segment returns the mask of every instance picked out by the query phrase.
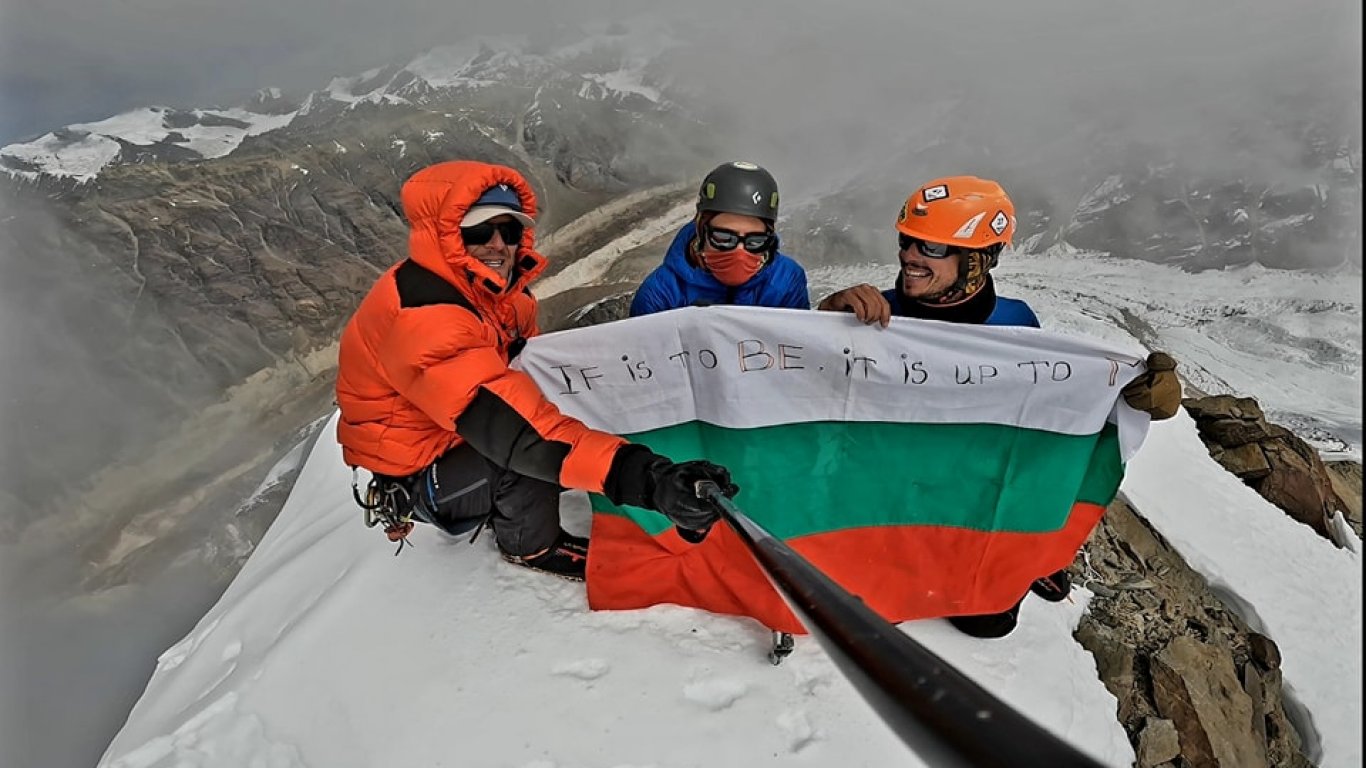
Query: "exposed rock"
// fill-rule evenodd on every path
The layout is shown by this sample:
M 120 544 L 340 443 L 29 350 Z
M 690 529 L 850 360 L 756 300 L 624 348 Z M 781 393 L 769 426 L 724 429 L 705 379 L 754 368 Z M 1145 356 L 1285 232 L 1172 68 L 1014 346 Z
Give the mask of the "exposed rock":
M 630 304 L 634 296 L 634 290 L 611 294 L 575 312 L 567 319 L 568 327 L 584 327 L 612 321 L 624 318 L 629 315 Z
M 1363 471 L 1361 461 L 1339 461 L 1325 462 L 1333 489 L 1344 506 L 1344 515 L 1347 522 L 1359 538 L 1363 536 L 1362 511 Z
M 1232 661 L 1227 652 L 1186 635 L 1178 635 L 1152 659 L 1152 679 L 1154 699 L 1159 712 L 1174 722 L 1180 735 L 1181 753 L 1184 761 L 1195 768 L 1256 768 L 1267 765 L 1264 749 L 1253 740 L 1251 698 L 1242 688 Z
M 1170 719 L 1146 718 L 1145 724 L 1139 735 L 1136 757 L 1139 768 L 1150 768 L 1175 760 L 1181 753 L 1177 729 Z
M 1264 669 L 1270 671 L 1280 670 L 1281 656 L 1278 646 L 1268 637 L 1259 633 L 1250 633 L 1247 638 L 1249 652 L 1253 660 Z
M 1118 701 L 1118 717 L 1134 745 L 1140 766 L 1156 766 L 1168 762 L 1183 766 L 1308 766 L 1301 752 L 1301 736 L 1287 716 L 1279 668 L 1279 653 L 1271 640 L 1251 630 L 1150 526 L 1121 500 L 1113 502 L 1081 555 L 1073 579 L 1095 593 L 1076 633 L 1076 639 L 1094 656 L 1101 680 Z M 1179 736 L 1180 757 L 1171 754 L 1164 719 Z
M 1273 469 L 1259 442 L 1252 441 L 1224 449 L 1217 459 L 1227 469 L 1245 481 L 1250 483 L 1264 478 L 1272 473 Z
M 1269 501 L 1288 513 L 1292 518 L 1309 526 L 1322 536 L 1342 546 L 1331 521 L 1335 511 L 1346 511 L 1347 505 L 1336 491 L 1332 476 L 1314 448 L 1285 428 L 1269 422 L 1254 399 L 1219 395 L 1183 400 L 1183 404 L 1195 420 L 1201 437 L 1215 459 Z

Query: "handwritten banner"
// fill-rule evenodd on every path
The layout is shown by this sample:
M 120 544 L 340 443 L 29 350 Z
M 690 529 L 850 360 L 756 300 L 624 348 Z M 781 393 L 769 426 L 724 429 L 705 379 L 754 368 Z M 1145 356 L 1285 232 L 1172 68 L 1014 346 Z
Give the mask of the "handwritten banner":
M 1143 370 L 1140 358 L 1102 343 L 1029 328 L 963 325 L 895 318 L 887 329 L 864 326 L 845 313 L 719 306 L 688 308 L 541 336 L 531 340 L 512 365 L 528 373 L 561 410 L 596 428 L 618 433 L 634 433 L 694 420 L 741 428 L 822 420 L 1000 424 L 1070 434 L 1093 434 L 1108 420 L 1119 424 L 1122 454 L 1127 459 L 1145 436 L 1148 417 L 1123 405 L 1119 390 Z

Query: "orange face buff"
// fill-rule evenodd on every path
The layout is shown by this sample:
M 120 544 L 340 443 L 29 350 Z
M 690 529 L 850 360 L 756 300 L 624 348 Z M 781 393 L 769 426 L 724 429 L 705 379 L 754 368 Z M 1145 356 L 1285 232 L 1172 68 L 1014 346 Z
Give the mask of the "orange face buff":
M 705 238 L 699 255 L 703 265 L 722 284 L 732 287 L 742 285 L 756 275 L 768 261 L 768 252 L 774 237 L 770 232 L 755 233 L 744 235 L 725 229 L 704 227 Z

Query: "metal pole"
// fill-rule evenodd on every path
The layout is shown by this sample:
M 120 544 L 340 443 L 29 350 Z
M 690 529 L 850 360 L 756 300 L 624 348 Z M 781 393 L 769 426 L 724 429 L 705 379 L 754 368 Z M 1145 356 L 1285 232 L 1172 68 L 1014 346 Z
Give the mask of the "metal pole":
M 697 496 L 713 501 L 808 628 L 872 707 L 913 752 L 930 765 L 948 767 L 1075 768 L 1101 768 L 1101 764 L 1030 720 L 878 615 L 781 541 L 749 518 L 711 480 L 697 483 Z

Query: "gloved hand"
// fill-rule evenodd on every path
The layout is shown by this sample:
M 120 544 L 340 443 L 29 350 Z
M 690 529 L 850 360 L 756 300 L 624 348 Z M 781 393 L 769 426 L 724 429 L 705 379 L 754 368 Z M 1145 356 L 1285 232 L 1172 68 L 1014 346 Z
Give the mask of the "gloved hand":
M 1182 395 L 1180 381 L 1175 372 L 1177 365 L 1175 360 L 1169 355 L 1163 352 L 1153 352 L 1147 357 L 1146 364 L 1147 370 L 1123 388 L 1122 393 L 1127 403 L 1133 408 L 1147 412 L 1153 420 L 1163 420 L 1174 416 L 1179 409 Z
M 628 443 L 617 450 L 603 484 L 603 494 L 615 504 L 629 505 L 661 512 L 677 525 L 680 536 L 691 543 L 700 542 L 719 517 L 719 511 L 713 501 L 698 498 L 695 484 L 702 479 L 715 482 L 726 496 L 733 497 L 739 490 L 724 467 L 702 460 L 676 463 L 651 451 L 645 445 Z
M 692 543 L 700 542 L 719 517 L 719 511 L 713 501 L 697 497 L 696 482 L 703 480 L 714 481 L 727 497 L 734 497 L 740 489 L 732 482 L 730 474 L 725 468 L 705 460 L 698 460 L 676 463 L 661 457 L 649 466 L 650 485 L 653 489 L 651 501 L 655 509 L 669 518 L 678 526 L 680 535 Z

